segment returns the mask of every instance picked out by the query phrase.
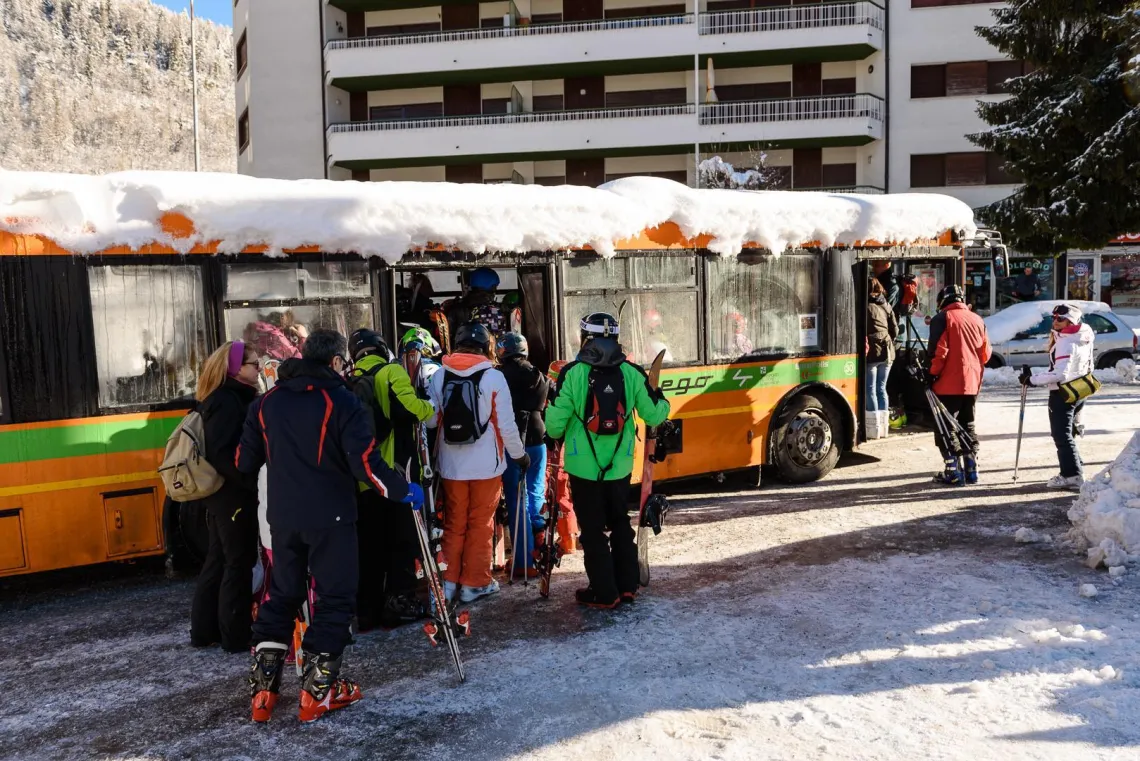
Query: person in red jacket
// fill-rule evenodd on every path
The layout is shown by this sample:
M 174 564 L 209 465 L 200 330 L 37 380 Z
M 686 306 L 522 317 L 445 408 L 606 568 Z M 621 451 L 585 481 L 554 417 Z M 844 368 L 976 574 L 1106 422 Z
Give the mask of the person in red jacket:
M 974 442 L 973 451 L 964 458 L 965 473 L 960 468 L 952 450 L 952 444 L 936 434 L 936 441 L 945 461 L 945 470 L 934 477 L 936 482 L 952 485 L 977 484 L 977 438 L 975 430 L 975 407 L 985 366 L 991 356 L 992 350 L 983 320 L 964 304 L 964 291 L 959 285 L 947 285 L 938 295 L 939 312 L 930 322 L 929 349 L 929 373 L 933 379 L 932 388 L 945 407 L 969 433 Z

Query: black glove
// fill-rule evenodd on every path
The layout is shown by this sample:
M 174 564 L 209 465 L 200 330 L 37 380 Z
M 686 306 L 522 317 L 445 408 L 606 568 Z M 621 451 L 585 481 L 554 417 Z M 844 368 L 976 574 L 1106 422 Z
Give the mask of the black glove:
M 544 434 L 543 443 L 548 447 L 553 447 L 561 443 L 561 441 L 552 437 L 548 434 Z
M 529 454 L 525 453 L 521 456 L 523 457 L 514 460 L 515 464 L 519 467 L 521 471 L 525 473 L 529 468 L 531 461 Z
M 1023 367 L 1018 379 L 1022 386 L 1029 387 L 1033 385 L 1031 381 L 1031 372 L 1029 366 L 1027 365 Z

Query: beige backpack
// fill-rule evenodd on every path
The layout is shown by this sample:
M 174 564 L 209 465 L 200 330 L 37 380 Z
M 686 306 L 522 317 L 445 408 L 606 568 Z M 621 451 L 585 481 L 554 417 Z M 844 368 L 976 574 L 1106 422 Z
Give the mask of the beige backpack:
M 183 502 L 201 499 L 216 493 L 223 485 L 224 479 L 205 458 L 204 424 L 201 415 L 195 411 L 191 411 L 183 419 L 169 437 L 162 462 L 158 470 L 168 496 L 175 502 Z

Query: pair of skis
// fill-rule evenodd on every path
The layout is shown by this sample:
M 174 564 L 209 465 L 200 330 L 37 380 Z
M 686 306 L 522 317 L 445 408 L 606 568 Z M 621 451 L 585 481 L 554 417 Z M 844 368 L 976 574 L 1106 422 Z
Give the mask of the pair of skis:
M 664 495 L 653 493 L 654 471 L 656 448 L 656 429 L 647 425 L 641 483 L 637 537 L 637 544 L 640 586 L 649 587 L 650 575 L 648 552 L 650 537 L 659 534 L 662 529 L 662 523 L 668 510 L 668 504 Z M 648 382 L 651 389 L 659 392 L 661 370 L 666 350 L 661 350 L 654 359 L 648 374 Z

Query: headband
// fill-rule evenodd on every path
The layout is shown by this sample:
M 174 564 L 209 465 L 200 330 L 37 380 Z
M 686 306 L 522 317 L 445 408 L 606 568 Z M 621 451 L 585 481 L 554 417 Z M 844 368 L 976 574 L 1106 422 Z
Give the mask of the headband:
M 236 340 L 231 343 L 228 359 L 228 375 L 235 378 L 240 372 L 244 361 L 245 345 L 244 341 Z

